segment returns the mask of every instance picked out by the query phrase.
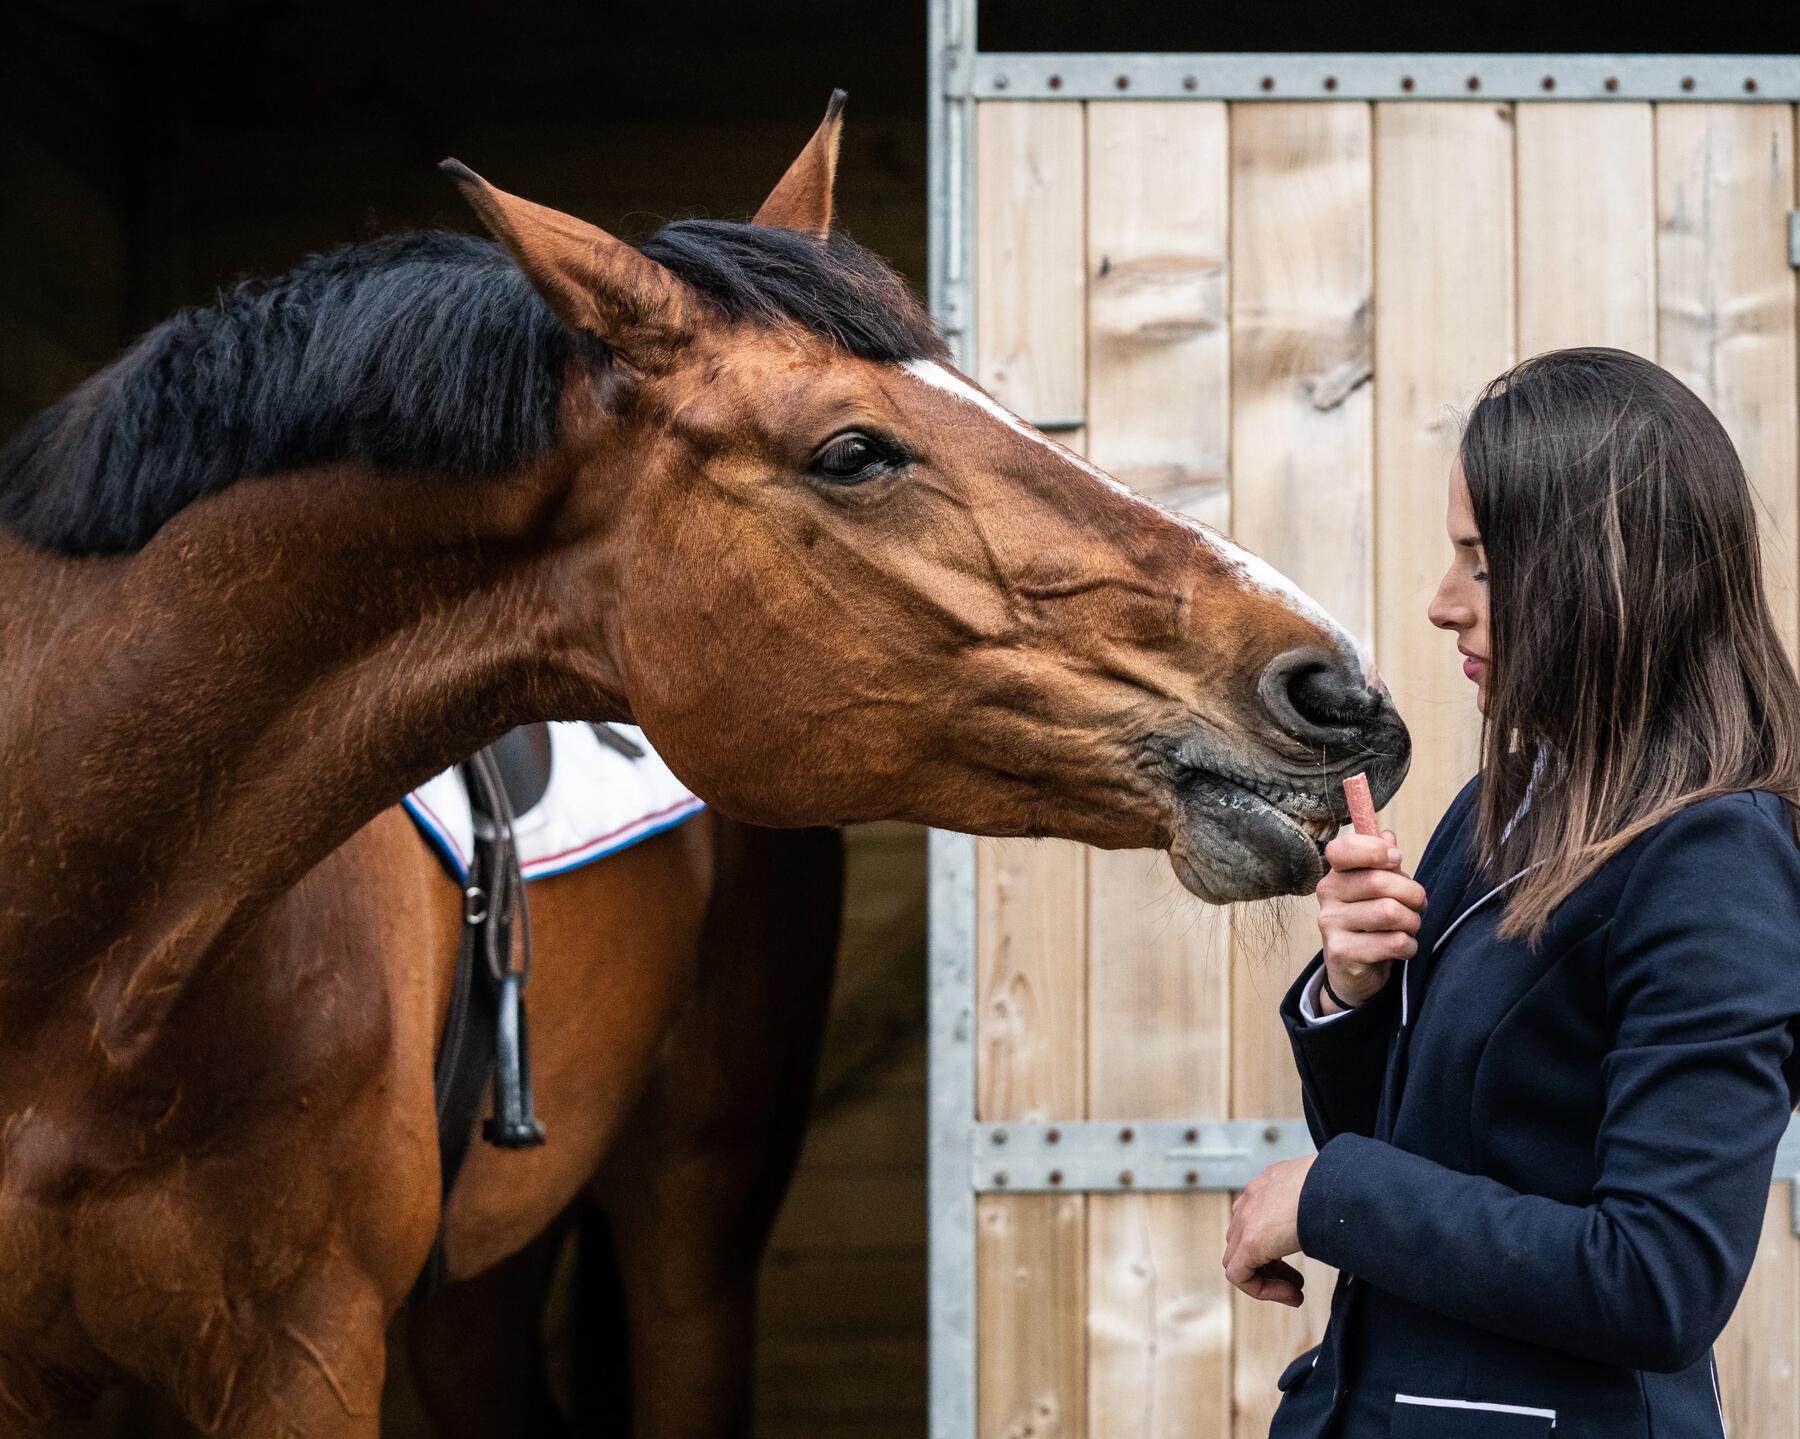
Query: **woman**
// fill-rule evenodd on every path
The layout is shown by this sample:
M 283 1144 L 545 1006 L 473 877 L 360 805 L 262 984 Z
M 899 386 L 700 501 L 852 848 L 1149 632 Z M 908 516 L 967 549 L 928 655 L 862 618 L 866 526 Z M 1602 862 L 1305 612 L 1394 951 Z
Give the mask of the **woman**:
M 1282 1002 L 1318 1156 L 1271 1166 L 1238 1200 L 1227 1241 L 1227 1275 L 1253 1297 L 1298 1305 L 1301 1276 L 1281 1258 L 1302 1251 L 1341 1270 L 1324 1342 L 1286 1370 L 1271 1439 L 1521 1439 L 1525 1436 L 1719 1436 L 1724 1426 L 1710 1347 L 1729 1318 L 1755 1256 L 1777 1146 L 1800 1094 L 1794 1039 L 1800 1008 L 1800 691 L 1764 599 L 1752 493 L 1726 433 L 1701 402 L 1665 370 L 1621 351 L 1582 348 L 1539 356 L 1492 383 L 1470 417 L 1450 484 L 1449 533 L 1456 554 L 1429 611 L 1433 624 L 1454 633 L 1483 716 L 1482 771 L 1453 801 L 1410 879 L 1391 835 L 1333 840 L 1319 894 L 1322 950 Z

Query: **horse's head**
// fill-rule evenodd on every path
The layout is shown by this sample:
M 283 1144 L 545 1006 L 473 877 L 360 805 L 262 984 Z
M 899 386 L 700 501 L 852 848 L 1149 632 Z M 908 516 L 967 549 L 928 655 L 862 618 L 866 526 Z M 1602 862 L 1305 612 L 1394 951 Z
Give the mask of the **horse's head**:
M 728 813 L 769 824 L 830 823 L 896 816 L 977 833 L 1062 836 L 1108 847 L 1167 847 L 1188 888 L 1215 901 L 1308 890 L 1321 873 L 1316 841 L 1345 818 L 1340 778 L 1366 767 L 1383 802 L 1405 773 L 1409 739 L 1383 689 L 1348 635 L 1280 575 L 1209 528 L 1150 503 L 1016 417 L 954 369 L 919 305 L 889 269 L 829 229 L 840 98 L 751 225 L 682 221 L 636 249 L 583 222 L 497 191 L 452 161 L 446 168 L 564 323 L 602 342 L 607 357 L 564 397 L 564 448 L 573 480 L 560 527 L 568 542 L 562 601 L 615 693 L 685 781 Z

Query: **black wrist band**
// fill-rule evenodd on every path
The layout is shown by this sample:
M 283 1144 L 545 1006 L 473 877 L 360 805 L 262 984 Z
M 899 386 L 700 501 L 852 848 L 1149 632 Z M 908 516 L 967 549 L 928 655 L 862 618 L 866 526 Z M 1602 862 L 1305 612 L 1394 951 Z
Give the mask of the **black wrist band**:
M 1359 1007 L 1343 1000 L 1332 988 L 1329 982 L 1328 970 L 1321 968 L 1321 987 L 1324 994 L 1342 1011 L 1351 1011 Z

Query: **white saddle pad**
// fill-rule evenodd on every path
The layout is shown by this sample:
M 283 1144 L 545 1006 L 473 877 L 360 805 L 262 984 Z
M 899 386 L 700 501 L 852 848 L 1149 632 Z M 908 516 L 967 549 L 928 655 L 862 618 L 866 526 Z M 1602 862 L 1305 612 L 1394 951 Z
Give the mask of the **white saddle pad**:
M 636 727 L 614 726 L 646 752 L 636 760 L 603 744 L 586 723 L 557 723 L 549 725 L 552 754 L 551 778 L 545 794 L 528 811 L 515 817 L 515 831 L 523 874 L 530 881 L 590 864 L 692 818 L 706 806 L 672 774 Z M 458 769 L 441 772 L 401 801 L 428 840 L 459 879 L 467 877 L 473 845 L 473 826 L 468 794 Z

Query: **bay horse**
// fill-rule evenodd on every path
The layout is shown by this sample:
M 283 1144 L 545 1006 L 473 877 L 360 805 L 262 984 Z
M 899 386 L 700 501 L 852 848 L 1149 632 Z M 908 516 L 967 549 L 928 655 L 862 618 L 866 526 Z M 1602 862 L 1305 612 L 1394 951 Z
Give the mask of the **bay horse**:
M 475 1149 L 446 1204 L 440 1192 L 431 1075 L 454 945 L 455 900 L 394 805 L 399 796 L 512 727 L 555 718 L 636 723 L 694 791 L 736 822 L 786 829 L 893 817 L 972 832 L 1167 850 L 1188 889 L 1214 902 L 1309 890 L 1321 872 L 1318 841 L 1346 819 L 1338 779 L 1366 767 L 1383 802 L 1405 771 L 1408 739 L 1378 678 L 1347 634 L 1279 575 L 1208 527 L 1161 509 L 1038 433 L 955 370 L 924 312 L 888 267 L 829 228 L 840 97 L 752 222 L 674 221 L 637 247 L 445 165 L 498 243 L 440 234 L 390 239 L 328 255 L 171 320 L 29 425 L 0 463 L 0 1436 L 73 1436 L 98 1384 L 126 1376 L 163 1393 L 195 1427 L 226 1438 L 377 1435 L 385 1333 L 442 1228 L 453 1277 L 480 1277 L 541 1232 L 631 1135 L 647 1093 L 689 1131 L 612 1197 L 626 1288 L 640 1434 L 722 1434 L 742 1419 L 729 1360 L 743 1314 L 699 1306 L 714 1256 L 655 1247 L 692 1213 L 691 1154 L 721 1148 L 754 1169 L 765 1133 L 722 1134 L 741 1072 L 731 1013 L 699 1023 L 671 1071 L 656 1073 L 685 982 L 666 958 L 737 915 L 663 904 L 594 867 L 595 895 L 537 907 L 537 1089 L 550 1144 L 521 1154 Z M 731 859 L 728 841 L 692 824 L 647 853 L 688 896 Z M 779 1028 L 787 1001 L 775 995 L 757 1022 Z M 683 1404 L 678 1370 L 709 1397 Z

